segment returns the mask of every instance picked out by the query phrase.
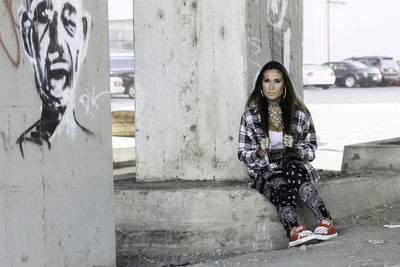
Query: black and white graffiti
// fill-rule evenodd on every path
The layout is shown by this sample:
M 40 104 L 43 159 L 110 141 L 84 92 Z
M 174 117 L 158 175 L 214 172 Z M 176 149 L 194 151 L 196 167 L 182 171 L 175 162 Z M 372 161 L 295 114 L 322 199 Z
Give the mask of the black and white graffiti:
M 85 12 L 82 0 L 25 0 L 21 7 L 20 20 L 20 29 L 23 46 L 26 54 L 33 67 L 35 77 L 36 87 L 41 99 L 41 117 L 21 134 L 17 140 L 23 157 L 24 153 L 22 146 L 24 142 L 32 142 L 41 146 L 45 141 L 49 147 L 53 138 L 61 133 L 65 133 L 74 138 L 77 126 L 85 131 L 89 131 L 79 124 L 76 119 L 74 110 L 75 100 L 75 92 L 81 67 L 86 54 L 90 32 L 91 18 L 89 13 Z

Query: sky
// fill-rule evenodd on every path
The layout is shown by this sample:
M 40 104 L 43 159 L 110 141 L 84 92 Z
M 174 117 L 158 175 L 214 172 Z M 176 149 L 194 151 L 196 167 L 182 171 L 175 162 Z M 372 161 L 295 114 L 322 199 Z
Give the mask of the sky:
M 108 0 L 108 4 L 109 20 L 132 20 L 133 18 L 133 0 Z

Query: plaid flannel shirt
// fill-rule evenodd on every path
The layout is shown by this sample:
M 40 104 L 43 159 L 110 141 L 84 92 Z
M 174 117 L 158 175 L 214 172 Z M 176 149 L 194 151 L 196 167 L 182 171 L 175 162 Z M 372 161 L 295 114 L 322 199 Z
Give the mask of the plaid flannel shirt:
M 261 157 L 258 154 L 258 150 L 261 148 L 260 143 L 261 139 L 265 137 L 261 124 L 261 118 L 256 106 L 248 109 L 244 112 L 241 119 L 239 135 L 238 154 L 239 160 L 243 162 L 248 168 L 248 174 L 252 179 L 256 178 L 259 174 L 266 172 L 274 173 L 275 164 L 269 162 L 268 155 Z M 309 162 L 315 158 L 315 150 L 317 149 L 316 134 L 314 129 L 311 125 L 305 113 L 299 110 L 296 110 L 292 124 L 292 135 L 294 139 L 293 146 L 295 149 L 301 156 L 312 183 L 316 183 L 320 178 L 317 172 Z

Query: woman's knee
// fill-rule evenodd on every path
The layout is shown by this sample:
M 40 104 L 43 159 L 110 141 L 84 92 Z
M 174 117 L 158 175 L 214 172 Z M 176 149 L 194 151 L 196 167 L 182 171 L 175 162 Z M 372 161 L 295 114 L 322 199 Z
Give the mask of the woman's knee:
M 296 180 L 296 184 L 300 183 L 298 182 L 302 183 L 309 180 L 306 169 L 305 168 L 303 163 L 298 161 L 290 161 L 285 164 L 285 175 L 288 179 L 289 180 L 291 179 Z

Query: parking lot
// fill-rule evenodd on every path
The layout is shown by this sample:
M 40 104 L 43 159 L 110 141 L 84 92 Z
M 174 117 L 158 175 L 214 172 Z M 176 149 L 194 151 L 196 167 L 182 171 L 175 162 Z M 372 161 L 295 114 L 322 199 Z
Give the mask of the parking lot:
M 117 110 L 134 110 L 134 99 L 130 98 L 127 94 L 114 94 L 116 95 L 111 95 L 111 109 L 112 111 Z
M 400 87 L 389 87 L 349 88 L 333 87 L 327 90 L 317 87 L 311 87 L 304 90 L 304 99 L 312 114 L 316 129 L 319 142 L 319 147 L 317 151 L 317 156 L 313 163 L 314 167 L 331 170 L 340 170 L 343 153 L 343 149 L 345 145 L 398 137 L 400 136 Z M 111 100 L 112 110 L 134 110 L 134 100 L 125 95 L 112 95 Z
M 315 167 L 323 169 L 340 170 L 343 151 L 345 145 L 398 137 L 400 136 L 400 118 L 399 114 L 400 106 L 400 87 L 393 87 L 347 88 L 333 87 L 327 91 L 317 87 L 312 87 L 304 90 L 304 100 L 312 114 L 316 129 L 319 142 L 319 147 L 317 152 L 317 156 L 313 163 Z

